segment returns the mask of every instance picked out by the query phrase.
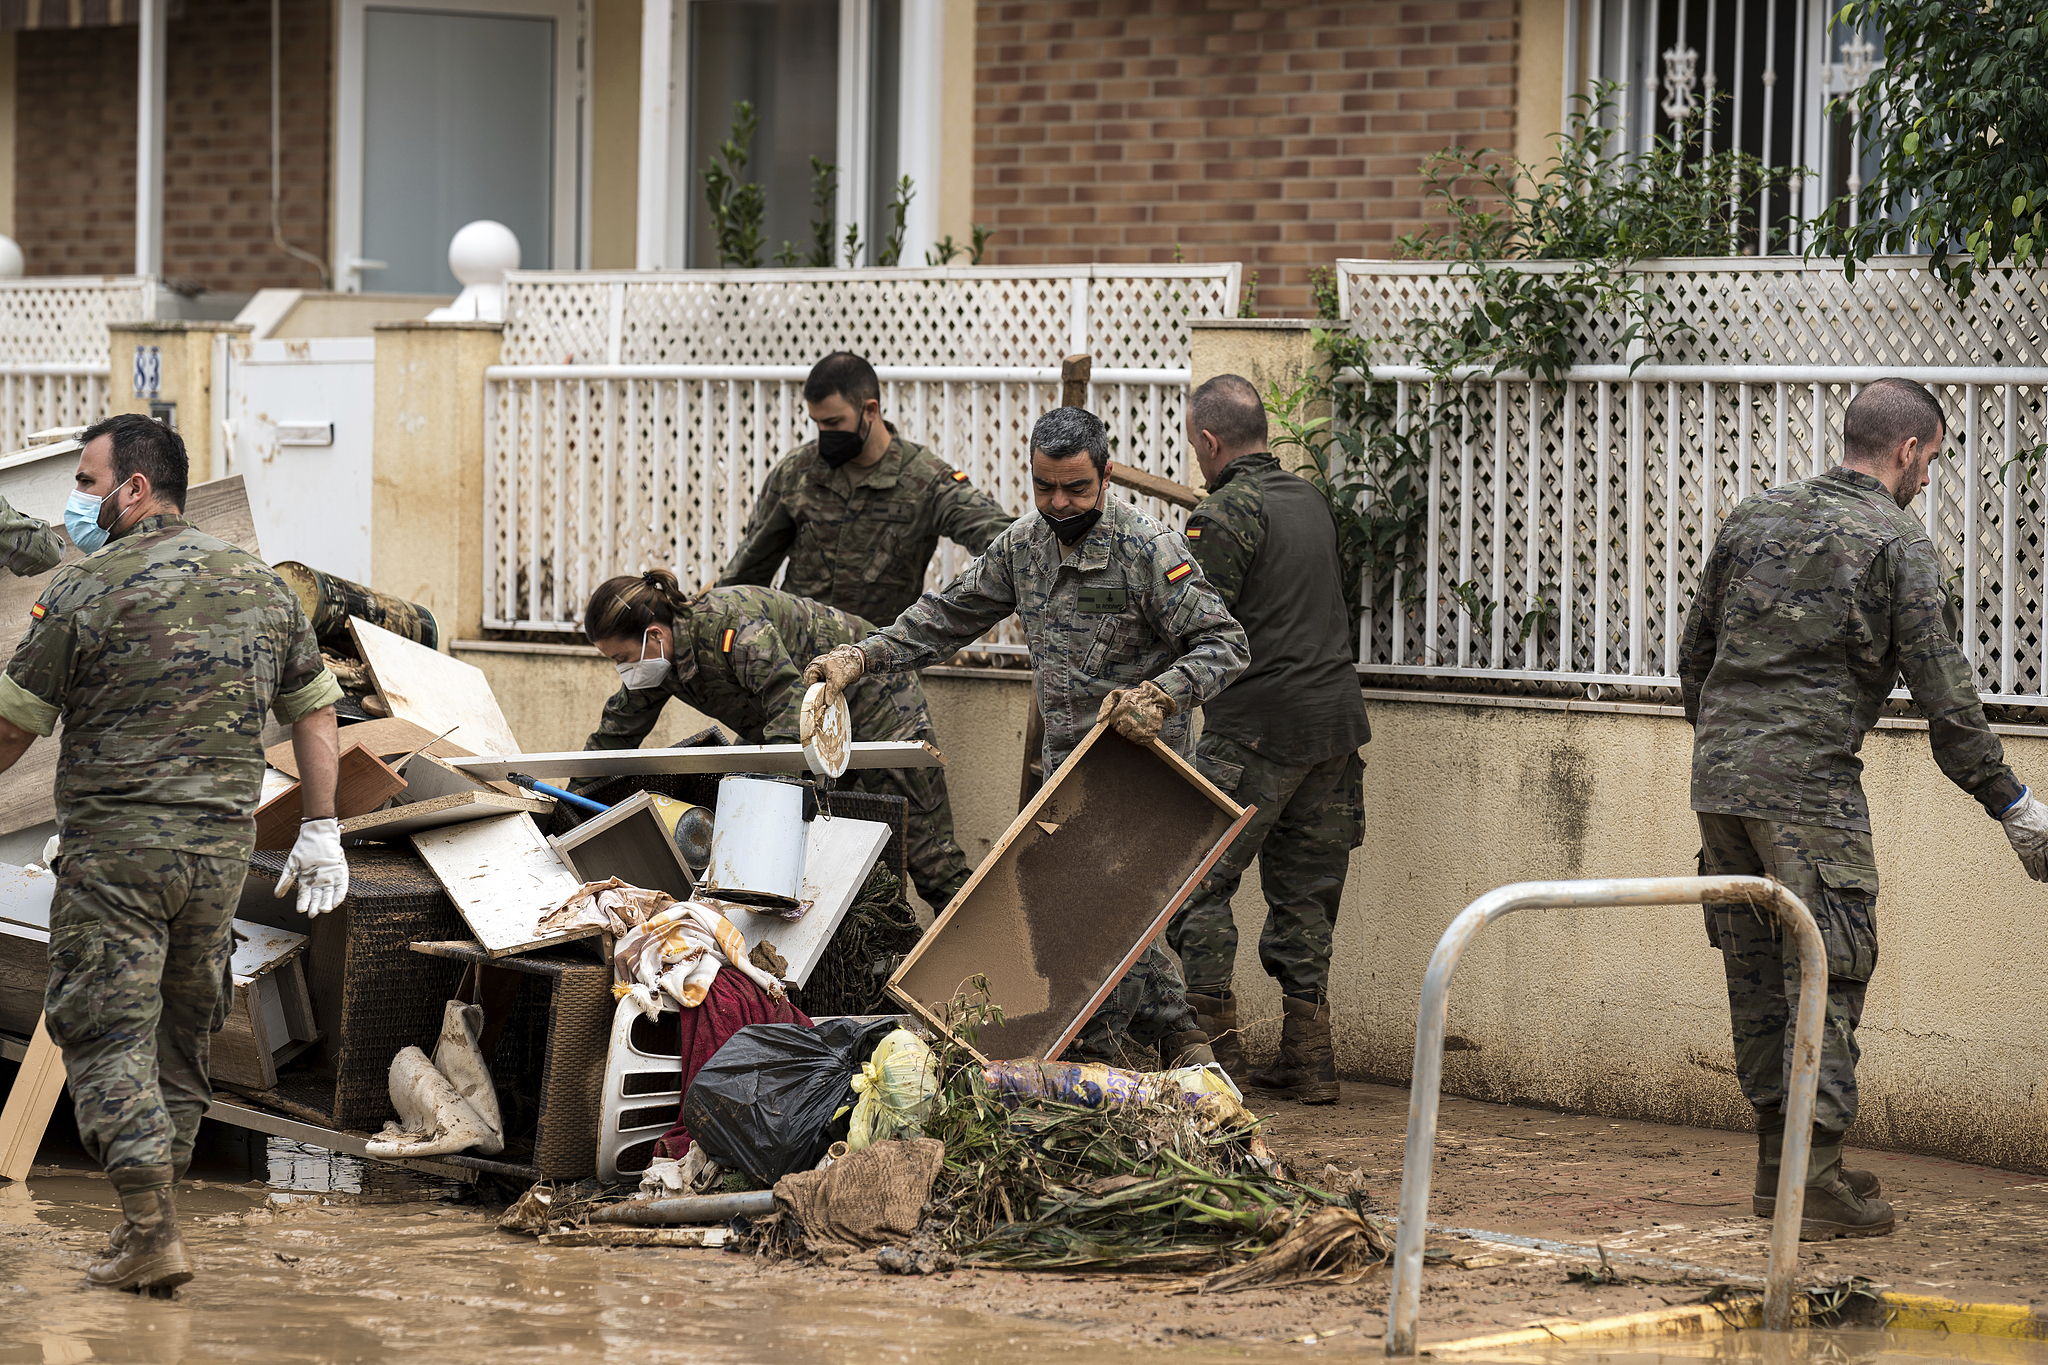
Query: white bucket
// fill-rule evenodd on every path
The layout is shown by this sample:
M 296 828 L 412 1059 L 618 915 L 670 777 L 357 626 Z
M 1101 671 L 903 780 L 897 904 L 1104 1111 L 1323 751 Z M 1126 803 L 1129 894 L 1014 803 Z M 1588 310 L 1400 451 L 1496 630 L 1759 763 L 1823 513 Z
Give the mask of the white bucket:
M 793 908 L 798 902 L 804 850 L 803 787 L 793 783 L 742 776 L 721 778 L 712 838 L 710 861 L 703 889 L 706 894 L 751 903 Z

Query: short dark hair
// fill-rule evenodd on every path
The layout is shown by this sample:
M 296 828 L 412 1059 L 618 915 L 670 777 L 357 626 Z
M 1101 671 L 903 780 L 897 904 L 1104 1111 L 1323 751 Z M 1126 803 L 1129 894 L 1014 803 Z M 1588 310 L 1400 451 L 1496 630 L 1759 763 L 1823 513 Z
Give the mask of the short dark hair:
M 189 462 L 185 445 L 179 434 L 164 424 L 143 414 L 125 413 L 111 416 L 86 428 L 80 439 L 82 449 L 103 436 L 110 437 L 113 472 L 117 482 L 123 482 L 139 472 L 148 479 L 153 495 L 182 511 L 187 491 Z
M 1104 473 L 1108 460 L 1108 445 L 1106 428 L 1100 419 L 1084 408 L 1062 406 L 1047 413 L 1034 424 L 1031 439 L 1032 452 L 1054 460 L 1062 460 L 1084 452 L 1089 455 L 1099 477 Z
M 1926 387 L 1911 380 L 1886 376 L 1864 387 L 1846 408 L 1843 431 L 1847 457 L 1858 462 L 1874 462 L 1884 458 L 1906 441 L 1916 438 L 1925 443 L 1934 441 L 1947 427 L 1940 403 Z
M 803 395 L 807 402 L 816 403 L 836 394 L 844 397 L 857 409 L 869 400 L 879 400 L 880 390 L 878 377 L 873 367 L 865 358 L 850 352 L 836 352 L 828 355 L 815 364 L 807 376 L 803 388 Z
M 1195 389 L 1190 398 L 1189 423 L 1197 432 L 1207 431 L 1216 436 L 1227 451 L 1243 452 L 1265 447 L 1268 439 L 1268 422 L 1266 412 L 1255 385 L 1239 375 L 1225 374 L 1210 379 Z

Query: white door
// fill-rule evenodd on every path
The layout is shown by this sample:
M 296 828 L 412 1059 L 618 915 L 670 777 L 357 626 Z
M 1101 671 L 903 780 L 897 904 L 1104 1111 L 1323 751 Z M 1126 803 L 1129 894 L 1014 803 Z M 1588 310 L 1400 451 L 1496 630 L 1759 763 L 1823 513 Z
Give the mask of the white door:
M 371 468 L 374 390 L 374 339 L 355 337 L 299 340 L 229 341 L 224 406 L 229 437 L 229 474 L 243 475 L 258 538 L 267 561 L 294 560 L 351 581 L 371 586 Z
M 481 218 L 502 222 L 518 236 L 524 269 L 574 268 L 580 252 L 581 18 L 577 0 L 446 0 L 422 5 L 343 0 L 337 81 L 336 281 L 344 289 L 451 294 L 461 288 L 446 264 L 448 241 L 462 225 Z

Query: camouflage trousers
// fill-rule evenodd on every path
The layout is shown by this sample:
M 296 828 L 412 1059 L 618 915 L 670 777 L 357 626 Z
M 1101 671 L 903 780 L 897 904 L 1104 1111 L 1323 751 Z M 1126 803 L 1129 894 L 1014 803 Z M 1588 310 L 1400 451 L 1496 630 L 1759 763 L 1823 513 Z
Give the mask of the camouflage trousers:
M 1231 740 L 1204 733 L 1196 748 L 1195 765 L 1201 774 L 1240 803 L 1258 807 L 1252 819 L 1171 922 L 1167 935 L 1197 993 L 1211 993 L 1231 985 L 1239 937 L 1231 906 L 1243 875 L 1256 857 L 1268 910 L 1259 943 L 1261 965 L 1288 996 L 1325 998 L 1334 927 L 1352 850 L 1362 843 L 1362 759 L 1353 751 L 1307 766 L 1278 764 Z
M 906 797 L 906 860 L 911 879 L 920 895 L 936 912 L 942 911 L 971 875 L 969 865 L 957 843 L 943 767 L 899 770 L 857 770 L 846 774 L 847 786 L 865 792 Z M 875 675 L 862 681 L 878 684 L 857 695 L 850 690 L 847 697 L 854 736 L 859 741 L 910 740 L 935 741 L 927 701 L 917 673 Z
M 78 1127 L 89 1155 L 105 1168 L 187 1165 L 211 1092 L 208 1076 L 210 1035 L 222 1026 L 229 1005 L 227 973 L 233 947 L 232 918 L 248 869 L 242 860 L 147 848 L 126 852 L 63 856 L 57 862 L 58 887 L 53 901 L 45 1009 L 49 1034 L 62 1053 Z
M 1861 1052 L 1855 1035 L 1878 954 L 1875 911 L 1878 882 L 1870 833 L 1700 812 L 1702 875 L 1742 874 L 1775 876 L 1812 911 L 1826 944 L 1829 985 L 1814 1124 L 1815 1134 L 1838 1137 L 1852 1125 L 1859 1107 L 1855 1070 Z M 1707 940 L 1723 953 L 1729 997 L 1735 1062 L 1743 1092 L 1756 1109 L 1759 1131 L 1782 1131 L 1800 988 L 1796 943 L 1768 911 L 1741 904 L 1705 906 Z
M 1129 970 L 1062 1055 L 1065 1060 L 1105 1062 L 1114 1065 L 1121 1063 L 1121 1044 L 1126 1037 L 1140 1044 L 1154 1044 L 1169 1036 L 1198 1029 L 1195 1014 L 1186 1001 L 1186 987 L 1176 963 L 1155 941 Z

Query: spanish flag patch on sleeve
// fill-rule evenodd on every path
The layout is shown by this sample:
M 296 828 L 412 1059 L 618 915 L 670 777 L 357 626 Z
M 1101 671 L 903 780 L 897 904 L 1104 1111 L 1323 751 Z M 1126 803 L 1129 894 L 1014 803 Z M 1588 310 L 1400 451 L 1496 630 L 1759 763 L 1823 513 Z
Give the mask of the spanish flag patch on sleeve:
M 1202 528 L 1198 525 L 1191 525 L 1186 530 L 1184 534 L 1186 539 L 1192 542 L 1201 540 L 1203 532 Z
M 1185 578 L 1193 572 L 1193 563 L 1184 561 L 1167 571 L 1165 578 L 1168 583 L 1177 583 Z
M 729 654 L 735 641 L 737 632 L 735 628 L 727 628 L 723 633 L 721 639 L 721 652 Z
M 48 610 L 45 604 L 39 600 L 32 607 L 29 614 L 34 621 L 41 621 L 47 616 Z
M 964 483 L 968 481 L 968 475 L 963 471 L 956 470 L 952 473 L 951 477 L 955 482 Z

